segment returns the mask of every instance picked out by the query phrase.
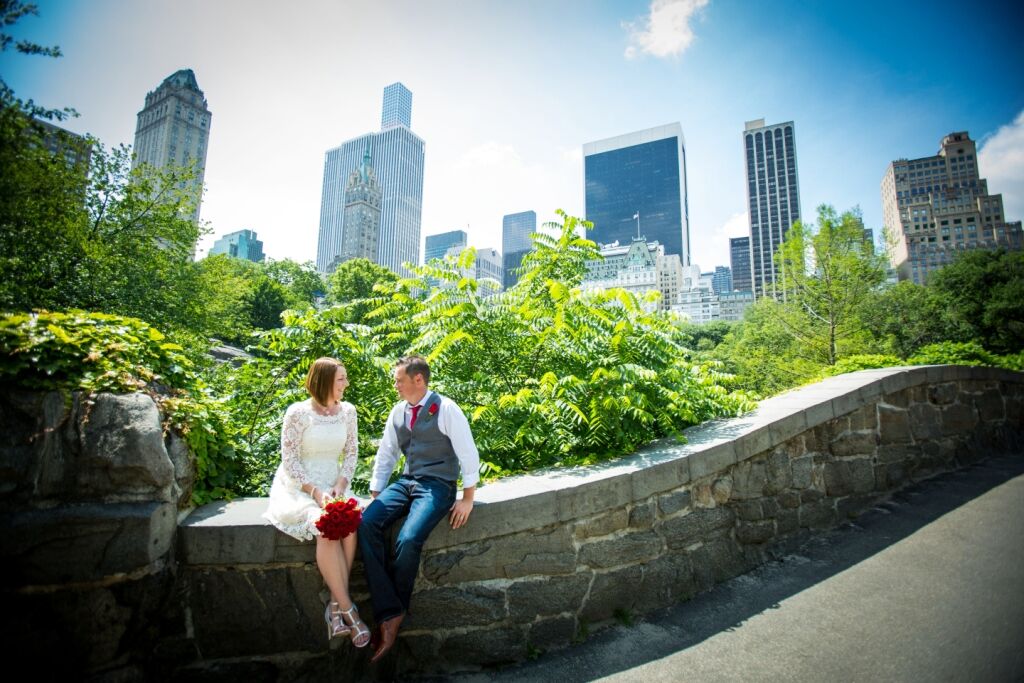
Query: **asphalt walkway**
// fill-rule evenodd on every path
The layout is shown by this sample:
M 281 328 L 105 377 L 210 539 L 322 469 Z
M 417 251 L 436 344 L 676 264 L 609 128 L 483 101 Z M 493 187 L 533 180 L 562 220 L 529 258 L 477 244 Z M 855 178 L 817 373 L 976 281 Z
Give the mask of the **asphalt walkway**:
M 642 681 L 648 683 L 667 681 L 962 681 L 981 682 L 1024 681 L 1024 457 L 994 459 L 920 484 L 858 518 L 854 523 L 815 538 L 795 552 L 688 601 L 647 617 L 630 626 L 616 626 L 594 634 L 585 642 L 505 670 L 447 677 L 462 683 L 549 681 Z

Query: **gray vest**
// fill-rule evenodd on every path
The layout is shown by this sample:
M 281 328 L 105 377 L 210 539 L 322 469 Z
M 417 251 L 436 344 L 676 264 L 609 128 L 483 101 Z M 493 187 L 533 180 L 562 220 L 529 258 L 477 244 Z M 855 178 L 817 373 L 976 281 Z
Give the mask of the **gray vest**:
M 449 438 L 440 431 L 438 416 L 442 397 L 434 391 L 423 405 L 411 430 L 404 423 L 404 410 L 396 412 L 394 424 L 400 448 L 406 459 L 405 473 L 414 476 L 432 476 L 455 483 L 460 475 L 460 465 Z M 437 407 L 431 415 L 432 405 Z

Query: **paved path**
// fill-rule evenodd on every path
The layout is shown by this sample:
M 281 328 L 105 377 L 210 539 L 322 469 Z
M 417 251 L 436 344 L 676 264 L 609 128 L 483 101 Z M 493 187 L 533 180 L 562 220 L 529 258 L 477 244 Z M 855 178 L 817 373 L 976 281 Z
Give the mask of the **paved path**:
M 925 482 L 860 517 L 856 523 L 814 539 L 793 554 L 719 586 L 689 602 L 671 607 L 629 627 L 617 626 L 593 635 L 584 643 L 499 672 L 469 674 L 447 679 L 464 683 L 546 681 L 569 683 L 576 681 L 829 681 L 1024 681 L 1024 457 L 996 459 Z

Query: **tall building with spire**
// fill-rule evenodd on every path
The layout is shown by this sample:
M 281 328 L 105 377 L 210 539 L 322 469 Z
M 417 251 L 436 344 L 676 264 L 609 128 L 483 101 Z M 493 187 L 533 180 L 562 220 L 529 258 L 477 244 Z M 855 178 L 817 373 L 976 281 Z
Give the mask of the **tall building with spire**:
M 372 260 L 404 276 L 412 273 L 401 264 L 420 262 L 420 240 L 424 167 L 424 141 L 410 130 L 412 93 L 399 82 L 386 87 L 382 117 L 382 130 L 365 134 L 347 141 L 326 152 L 316 264 L 319 271 L 326 273 L 342 253 L 346 228 L 345 193 L 351 173 L 357 169 L 368 147 L 381 193 L 379 238 L 376 257 Z
M 764 119 L 746 122 L 743 132 L 750 231 L 750 258 L 754 296 L 783 296 L 776 284 L 783 274 L 777 273 L 774 256 L 793 223 L 801 219 L 801 212 L 794 127 L 793 121 L 765 126 Z M 734 281 L 738 278 L 735 266 L 733 272 Z
M 329 269 L 332 273 L 337 265 L 356 258 L 365 258 L 375 262 L 378 255 L 382 194 L 373 169 L 369 146 L 367 146 L 360 166 L 350 174 L 345 193 L 344 221 L 346 226 L 342 239 L 341 253 Z
M 168 77 L 154 90 L 146 95 L 144 108 L 138 113 L 134 143 L 133 169 L 143 164 L 156 168 L 195 165 L 196 176 L 193 183 L 192 193 L 194 198 L 193 220 L 198 222 L 199 218 L 212 113 L 192 69 L 181 69 Z
M 980 177 L 975 143 L 966 131 L 949 133 L 941 141 L 937 155 L 915 159 L 900 159 L 890 163 L 882 180 L 881 191 L 887 247 L 891 264 L 901 280 L 908 279 L 918 284 L 926 284 L 929 273 L 949 263 L 966 250 L 1003 248 L 1021 250 L 1024 238 L 1020 221 L 1006 221 L 1001 194 L 989 194 L 986 179 Z

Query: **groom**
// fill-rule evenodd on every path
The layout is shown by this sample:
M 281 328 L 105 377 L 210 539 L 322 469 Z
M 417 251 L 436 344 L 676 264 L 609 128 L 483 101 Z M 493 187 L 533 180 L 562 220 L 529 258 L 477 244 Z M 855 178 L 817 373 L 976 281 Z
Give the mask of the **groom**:
M 448 515 L 453 529 L 464 526 L 472 510 L 475 487 L 479 478 L 479 456 L 465 414 L 452 400 L 428 389 L 430 370 L 425 360 L 417 355 L 399 359 L 394 370 L 394 387 L 402 400 L 393 408 L 388 418 L 375 460 L 370 486 L 372 501 L 364 511 L 358 537 L 378 628 L 376 649 L 371 661 L 376 662 L 393 647 L 402 620 L 408 610 L 423 544 L 440 519 Z M 393 560 L 388 562 L 389 549 L 386 541 L 390 527 L 404 515 L 405 521 L 396 539 Z M 398 481 L 385 488 L 400 454 L 407 458 L 404 472 Z M 464 495 L 456 501 L 456 483 L 461 470 Z

